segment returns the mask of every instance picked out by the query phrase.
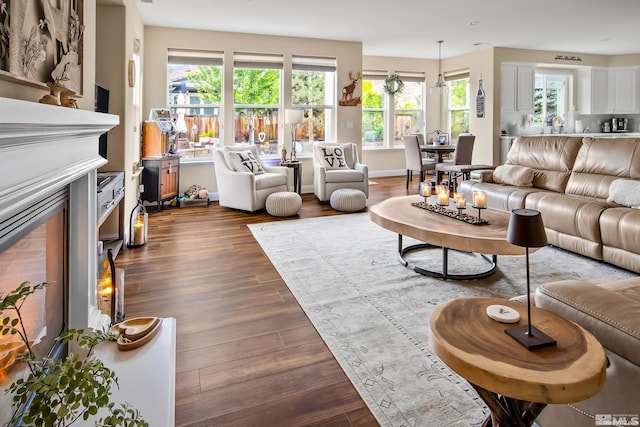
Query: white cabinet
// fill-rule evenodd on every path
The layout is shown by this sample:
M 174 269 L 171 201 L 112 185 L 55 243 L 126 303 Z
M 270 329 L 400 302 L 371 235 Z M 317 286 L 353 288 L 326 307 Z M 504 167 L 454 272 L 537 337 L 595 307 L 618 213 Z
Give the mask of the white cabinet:
M 501 67 L 501 110 L 505 112 L 512 112 L 533 113 L 534 107 L 535 65 L 529 64 L 503 63 Z
M 582 114 L 604 114 L 608 113 L 608 72 L 607 68 L 593 67 L 585 67 L 577 69 L 577 85 L 578 111 Z
M 613 114 L 640 113 L 639 90 L 640 67 L 618 67 L 609 69 L 609 112 Z

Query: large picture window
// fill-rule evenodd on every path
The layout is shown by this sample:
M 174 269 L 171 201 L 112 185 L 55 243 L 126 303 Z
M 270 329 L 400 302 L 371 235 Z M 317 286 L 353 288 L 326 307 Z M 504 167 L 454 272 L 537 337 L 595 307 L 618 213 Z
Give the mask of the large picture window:
M 220 145 L 220 117 L 222 97 L 222 54 L 214 52 L 188 51 L 169 51 L 168 64 L 168 106 L 175 121 L 177 130 L 176 141 L 177 152 L 185 159 L 194 158 L 211 157 L 213 149 Z
M 246 143 L 259 145 L 260 153 L 266 155 L 278 153 L 278 141 L 279 135 L 278 118 L 281 100 L 281 86 L 283 62 L 281 56 L 273 55 L 263 55 L 235 54 L 234 59 L 234 74 L 233 78 L 234 96 L 234 143 Z
M 294 137 L 297 143 L 297 153 L 312 153 L 313 142 L 333 139 L 332 135 L 335 104 L 335 75 L 336 63 L 335 58 L 321 58 L 293 56 L 292 61 L 291 101 L 293 108 L 304 108 L 304 122 L 297 126 Z

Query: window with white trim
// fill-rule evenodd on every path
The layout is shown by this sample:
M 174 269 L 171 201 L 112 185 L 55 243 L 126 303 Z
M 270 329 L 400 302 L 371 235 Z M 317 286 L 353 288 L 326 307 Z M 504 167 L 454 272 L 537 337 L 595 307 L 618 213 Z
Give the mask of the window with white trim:
M 552 126 L 555 124 L 564 124 L 567 114 L 569 76 L 571 72 L 568 70 L 544 69 L 536 69 L 535 77 L 534 96 L 534 113 L 531 119 L 531 126 Z
M 362 79 L 362 144 L 363 148 L 381 148 L 385 147 L 385 125 L 386 107 L 387 102 L 384 87 L 386 76 L 381 74 L 365 73 Z
M 220 129 L 222 105 L 222 52 L 208 52 L 193 50 L 169 50 L 167 70 L 168 82 L 168 93 L 167 104 L 177 128 L 176 143 L 177 152 L 184 158 L 201 158 L 212 157 L 212 150 L 220 144 Z
M 400 78 L 403 82 L 404 86 L 403 90 L 400 94 L 393 96 L 394 100 L 394 147 L 404 147 L 403 136 L 413 133 L 421 133 L 425 130 L 424 111 L 424 105 L 423 101 L 425 93 L 424 75 L 421 73 L 398 73 Z
M 246 143 L 259 145 L 259 153 L 266 155 L 279 153 L 278 145 L 279 133 L 278 119 L 281 102 L 283 55 L 272 55 L 236 53 L 234 57 L 233 85 L 234 89 L 234 143 Z
M 336 58 L 305 57 L 293 55 L 292 60 L 291 104 L 293 108 L 299 108 L 304 110 L 304 121 L 295 127 L 296 153 L 311 153 L 314 141 L 333 140 L 333 123 L 335 115 Z
M 469 77 L 458 75 L 450 78 L 444 77 L 449 86 L 448 95 L 448 106 L 449 118 L 448 116 L 450 141 L 456 141 L 459 135 L 465 133 L 469 133 Z
M 412 133 L 423 133 L 425 128 L 425 108 L 424 103 L 425 91 L 424 74 L 417 72 L 365 72 L 362 81 L 362 140 L 363 148 L 398 148 L 403 147 L 403 136 Z M 404 86 L 401 93 L 394 95 L 387 94 L 384 90 L 385 82 L 389 75 L 394 73 L 398 75 Z

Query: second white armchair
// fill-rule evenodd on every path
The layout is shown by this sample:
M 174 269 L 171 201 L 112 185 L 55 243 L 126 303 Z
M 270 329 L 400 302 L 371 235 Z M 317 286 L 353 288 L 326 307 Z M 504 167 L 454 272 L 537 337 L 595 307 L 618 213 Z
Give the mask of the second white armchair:
M 363 192 L 367 198 L 369 193 L 368 170 L 367 165 L 360 163 L 358 157 L 357 146 L 353 143 L 346 143 L 342 144 L 335 142 L 316 142 L 313 147 L 314 187 L 314 193 L 321 202 L 329 201 L 333 192 L 338 189 L 345 188 L 357 189 Z

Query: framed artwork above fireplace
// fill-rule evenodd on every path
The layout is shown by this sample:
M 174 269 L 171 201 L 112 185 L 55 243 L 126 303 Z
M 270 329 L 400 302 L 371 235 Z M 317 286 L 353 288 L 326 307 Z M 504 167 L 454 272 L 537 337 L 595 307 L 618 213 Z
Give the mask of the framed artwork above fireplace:
M 0 0 L 0 64 L 0 79 L 46 88 L 46 83 L 53 82 L 73 91 L 78 95 L 82 95 L 82 51 L 84 26 L 83 21 L 83 0 L 43 0 L 39 1 L 17 0 Z

